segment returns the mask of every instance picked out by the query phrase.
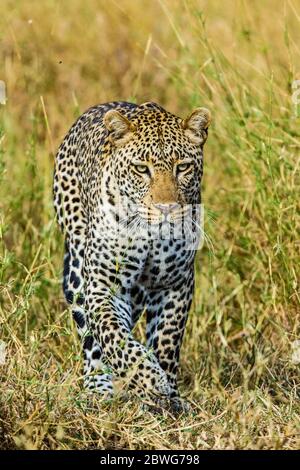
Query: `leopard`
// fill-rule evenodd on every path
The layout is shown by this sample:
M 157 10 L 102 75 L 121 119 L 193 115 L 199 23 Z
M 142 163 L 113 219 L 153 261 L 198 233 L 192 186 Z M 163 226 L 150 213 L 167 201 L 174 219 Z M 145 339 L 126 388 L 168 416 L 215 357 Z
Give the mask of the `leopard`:
M 184 120 L 154 102 L 136 104 L 124 101 L 114 101 L 91 107 L 76 120 L 59 146 L 55 159 L 53 190 L 54 207 L 58 224 L 63 234 L 65 250 L 63 264 L 63 291 L 76 325 L 83 352 L 83 375 L 84 387 L 88 392 L 97 393 L 104 397 L 113 397 L 122 386 L 139 398 L 164 403 L 178 412 L 186 410 L 187 401 L 181 398 L 178 388 L 178 372 L 181 346 L 195 286 L 194 264 L 197 247 L 192 241 L 202 232 L 196 210 L 201 204 L 201 191 L 203 171 L 203 148 L 208 136 L 211 114 L 207 108 L 197 107 Z M 135 327 L 143 314 L 145 321 L 145 341 L 136 339 Z

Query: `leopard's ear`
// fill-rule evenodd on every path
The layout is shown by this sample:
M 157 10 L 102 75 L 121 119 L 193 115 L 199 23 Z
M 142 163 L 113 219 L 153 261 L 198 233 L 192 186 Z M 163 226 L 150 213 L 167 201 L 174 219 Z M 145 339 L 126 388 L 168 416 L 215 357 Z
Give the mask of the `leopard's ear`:
M 211 120 L 211 114 L 209 110 L 205 108 L 201 107 L 195 109 L 192 113 L 187 119 L 183 120 L 182 125 L 188 138 L 190 139 L 192 143 L 199 144 L 204 144 L 207 138 L 208 132 L 208 128 L 210 124 Z
M 110 137 L 113 142 L 117 145 L 121 145 L 127 142 L 131 137 L 132 133 L 135 129 L 135 126 L 123 115 L 119 111 L 115 110 L 108 110 L 104 116 L 103 121 L 105 126 L 109 132 Z

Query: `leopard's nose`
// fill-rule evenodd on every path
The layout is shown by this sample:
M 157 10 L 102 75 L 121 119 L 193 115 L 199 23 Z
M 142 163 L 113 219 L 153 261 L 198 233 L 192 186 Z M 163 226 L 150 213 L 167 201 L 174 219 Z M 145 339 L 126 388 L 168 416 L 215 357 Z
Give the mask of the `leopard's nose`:
M 179 204 L 175 203 L 161 203 L 157 204 L 154 204 L 155 209 L 156 208 L 165 215 L 166 215 L 173 211 L 179 207 Z

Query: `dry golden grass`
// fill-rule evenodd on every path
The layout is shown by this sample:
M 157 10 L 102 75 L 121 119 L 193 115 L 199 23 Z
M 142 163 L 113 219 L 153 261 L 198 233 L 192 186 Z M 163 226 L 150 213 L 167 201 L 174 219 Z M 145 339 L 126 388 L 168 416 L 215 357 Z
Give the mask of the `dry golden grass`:
M 39 2 L 2 0 L 0 22 L 1 46 L 0 78 L 7 84 L 8 104 L 0 106 L 0 205 L 1 209 L 0 322 L 0 340 L 6 343 L 6 363 L 0 366 L 0 448 L 67 449 L 82 448 L 177 449 L 281 448 L 292 449 L 299 447 L 299 368 L 293 348 L 299 338 L 299 173 L 300 116 L 291 101 L 292 81 L 300 77 L 300 8 L 295 0 L 251 1 L 141 0 L 105 1 L 99 0 L 59 2 L 54 0 Z M 102 402 L 98 397 L 88 400 L 82 389 L 80 347 L 70 315 L 63 300 L 60 284 L 62 268 L 62 239 L 55 224 L 51 195 L 53 154 L 75 117 L 92 104 L 118 99 L 157 102 L 183 117 L 195 106 L 204 105 L 212 110 L 213 123 L 206 149 L 204 187 L 205 227 L 214 247 L 206 245 L 197 258 L 197 287 L 181 358 L 180 389 L 194 405 L 194 414 L 176 419 L 166 413 L 160 416 L 141 411 L 138 403 Z M 143 338 L 141 325 L 138 333 Z

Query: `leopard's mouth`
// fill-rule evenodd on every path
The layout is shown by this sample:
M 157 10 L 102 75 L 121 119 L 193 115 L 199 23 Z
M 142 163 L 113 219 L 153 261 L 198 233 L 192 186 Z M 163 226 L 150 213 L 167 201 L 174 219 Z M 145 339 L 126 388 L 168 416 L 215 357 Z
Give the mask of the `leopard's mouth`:
M 184 240 L 196 238 L 200 230 L 199 225 L 195 216 L 195 205 L 190 204 L 182 205 L 177 205 L 175 209 L 166 213 L 159 210 L 160 207 L 165 208 L 165 206 L 158 204 L 158 207 L 141 203 L 131 205 L 127 214 L 118 222 L 127 230 L 126 234 L 134 235 L 138 237 L 149 237 L 156 239 L 169 239 Z
M 181 206 L 177 209 L 168 213 L 163 213 L 159 210 L 152 206 L 148 206 L 140 205 L 137 210 L 138 215 L 142 221 L 152 226 L 174 225 L 182 224 L 189 216 L 189 206 Z

